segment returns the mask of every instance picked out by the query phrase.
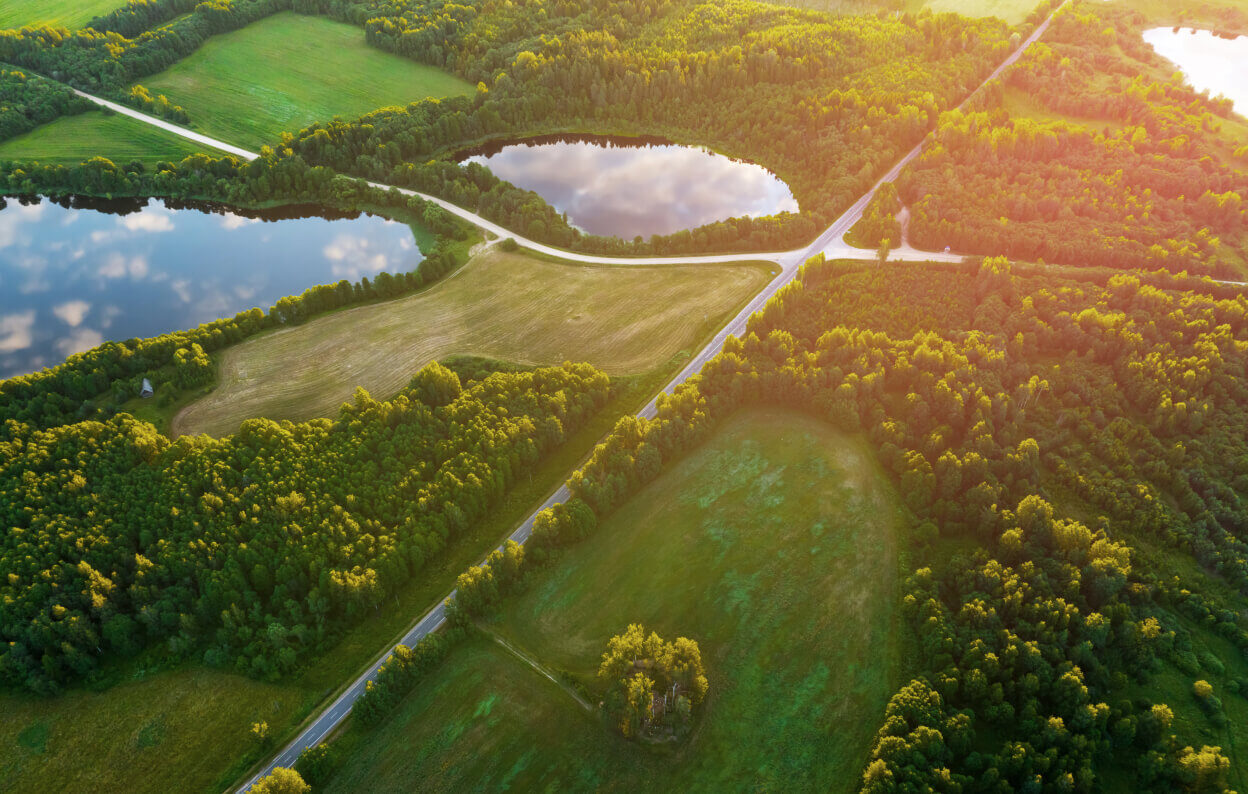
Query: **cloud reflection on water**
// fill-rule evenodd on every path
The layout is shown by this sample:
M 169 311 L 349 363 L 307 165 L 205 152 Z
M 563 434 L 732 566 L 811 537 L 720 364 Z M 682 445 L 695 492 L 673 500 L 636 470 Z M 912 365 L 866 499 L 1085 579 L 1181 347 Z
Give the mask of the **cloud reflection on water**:
M 406 225 L 376 217 L 330 220 L 318 217 L 285 218 L 271 222 L 213 208 L 170 208 L 157 199 L 136 210 L 133 202 L 112 205 L 123 214 L 97 210 L 94 204 L 63 205 L 46 199 L 30 207 L 10 200 L 0 212 L 0 378 L 29 372 L 109 339 L 122 340 L 189 328 L 257 306 L 265 310 L 284 295 L 297 295 L 316 284 L 377 275 L 381 270 L 406 271 L 416 266 L 422 258 Z
M 588 141 L 558 141 L 534 145 L 520 144 L 505 146 L 497 154 L 472 156 L 467 162 L 481 163 L 502 179 L 539 194 L 568 217 L 573 224 L 590 233 L 631 238 L 670 233 L 737 216 L 761 216 L 799 209 L 787 185 L 761 166 L 741 162 L 704 150 L 674 145 L 606 146 Z

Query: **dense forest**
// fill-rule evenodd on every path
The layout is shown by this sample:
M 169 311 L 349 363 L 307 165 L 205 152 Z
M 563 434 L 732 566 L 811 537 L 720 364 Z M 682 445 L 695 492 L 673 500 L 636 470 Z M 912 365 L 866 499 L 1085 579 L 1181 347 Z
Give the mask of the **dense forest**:
M 902 198 L 911 208 L 910 239 L 918 247 L 938 250 L 947 245 L 961 251 L 1074 264 L 1200 272 L 1227 278 L 1233 271 L 1248 228 L 1248 147 L 1237 150 L 1217 133 L 1231 111 L 1229 100 L 1212 100 L 1171 77 L 1172 69 L 1140 38 L 1146 18 L 1125 8 L 1098 3 L 1079 3 L 1059 12 L 1045 38 L 1028 52 L 1004 82 L 985 94 L 976 111 L 948 113 L 941 118 L 936 143 L 898 180 Z M 1012 110 L 1011 95 L 1025 96 L 1027 105 L 1067 118 L 1041 120 Z
M 558 559 L 557 549 L 595 531 L 603 517 L 742 406 L 763 403 L 790 406 L 869 436 L 915 518 L 903 604 L 919 673 L 892 698 L 862 783 L 864 790 L 1099 790 L 1106 774 L 1126 775 L 1136 791 L 1215 791 L 1225 787 L 1228 762 L 1222 748 L 1174 736 L 1172 704 L 1193 696 L 1213 727 L 1225 722 L 1221 697 L 1248 697 L 1248 679 L 1225 678 L 1226 660 L 1206 649 L 1222 642 L 1241 658 L 1248 656 L 1248 501 L 1248 300 L 1240 290 L 1162 273 L 1068 279 L 1035 268 L 1015 272 L 1004 258 L 968 265 L 934 266 L 847 264 L 814 260 L 694 380 L 660 403 L 656 420 L 627 417 L 571 481 L 572 501 L 540 515 L 524 566 Z M 1147 689 L 1164 668 L 1194 679 L 1191 692 Z M 1194 559 L 1203 573 L 1165 561 Z M 1142 557 L 1137 545 L 1167 550 Z
M 454 244 L 470 237 L 470 227 L 437 205 L 393 191 L 382 191 L 321 168 L 311 167 L 285 149 L 277 154 L 267 151 L 257 160 L 245 164 L 232 157 L 191 156 L 177 164 L 163 162 L 148 170 L 139 161 L 122 167 L 100 157 L 74 167 L 0 162 L 0 194 L 71 196 L 76 194 L 120 196 L 161 196 L 176 199 L 213 199 L 236 207 L 275 202 L 313 203 L 325 209 L 357 214 L 361 209 L 388 209 L 416 219 L 437 238 L 416 270 L 402 274 L 381 273 L 374 279 L 313 286 L 300 295 L 281 298 L 267 313 L 257 307 L 195 328 L 146 339 L 112 341 L 72 357 L 58 366 L 0 382 L 0 422 L 11 419 L 42 429 L 85 419 L 105 419 L 135 393 L 142 378 L 181 387 L 202 382 L 202 376 L 188 374 L 178 354 L 197 346 L 208 355 L 270 327 L 300 323 L 319 313 L 358 302 L 395 297 L 434 282 L 462 264 L 465 256 Z
M 193 5 L 183 0 L 137 0 L 79 31 L 49 28 L 0 31 L 0 57 L 73 84 L 182 119 L 181 113 L 131 91 L 132 84 L 171 65 L 214 36 L 283 10 L 322 15 L 362 26 L 372 45 L 455 73 L 479 85 L 476 98 L 421 102 L 375 113 L 358 121 L 325 123 L 302 131 L 291 145 L 311 162 L 389 183 L 435 192 L 544 242 L 591 251 L 659 251 L 673 253 L 719 249 L 778 250 L 807 242 L 935 124 L 939 112 L 960 102 L 1006 54 L 1019 37 L 997 19 L 974 20 L 951 14 L 836 16 L 751 2 L 699 3 L 688 0 L 511 3 L 390 0 L 221 0 Z M 791 185 L 803 212 L 760 219 L 739 218 L 648 242 L 585 237 L 536 195 L 501 182 L 479 167 L 462 168 L 445 157 L 469 142 L 559 129 L 616 133 L 650 133 L 701 144 L 769 166 Z
M 90 102 L 75 95 L 68 87 L 0 63 L 0 141 L 15 137 L 62 116 L 83 112 L 94 107 Z
M 172 442 L 126 414 L 42 430 L 9 419 L 0 438 L 0 521 L 7 529 L 0 539 L 0 597 L 6 605 L 0 623 L 0 680 L 43 693 L 91 675 L 104 658 L 131 655 L 158 641 L 169 658 L 193 657 L 265 678 L 290 671 L 305 654 L 326 647 L 343 627 L 403 583 L 498 501 L 514 480 L 600 409 L 609 397 L 608 378 L 585 364 L 493 375 L 464 388 L 453 371 L 431 363 L 394 400 L 379 403 L 361 389 L 335 418 L 298 423 L 249 420 L 230 438 L 184 437 Z

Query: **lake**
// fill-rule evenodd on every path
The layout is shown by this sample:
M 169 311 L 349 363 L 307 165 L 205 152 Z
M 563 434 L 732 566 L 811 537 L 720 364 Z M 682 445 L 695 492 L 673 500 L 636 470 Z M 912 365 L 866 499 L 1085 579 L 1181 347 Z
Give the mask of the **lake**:
M 300 293 L 313 285 L 412 270 L 423 258 L 409 226 L 374 216 L 325 215 L 316 207 L 289 207 L 259 211 L 153 200 L 40 199 L 23 202 L 9 197 L 0 210 L 0 379 L 61 363 L 67 356 L 107 341 L 146 337 L 189 328 L 257 306 L 267 309 L 281 297 Z
M 1167 28 L 1148 29 L 1142 36 L 1160 55 L 1176 64 L 1184 73 L 1189 83 L 1198 90 L 1207 90 L 1211 96 L 1221 95 L 1231 100 L 1237 113 L 1248 116 L 1248 83 L 1243 76 L 1248 69 L 1248 35 L 1228 38 L 1209 31 L 1190 28 Z
M 798 211 L 798 205 L 787 185 L 766 168 L 695 147 L 680 146 L 661 139 L 587 135 L 553 135 L 487 145 L 457 153 L 456 161 L 482 163 L 500 178 L 541 195 L 549 204 L 567 215 L 569 222 L 586 233 L 630 239 L 639 236 L 663 235 L 733 217 L 757 217 Z

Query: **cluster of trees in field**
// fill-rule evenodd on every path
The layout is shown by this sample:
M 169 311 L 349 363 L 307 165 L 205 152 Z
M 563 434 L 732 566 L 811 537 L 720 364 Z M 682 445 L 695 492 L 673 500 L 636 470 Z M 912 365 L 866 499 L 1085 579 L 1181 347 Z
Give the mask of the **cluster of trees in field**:
M 190 119 L 189 115 L 185 109 L 173 103 L 163 94 L 153 96 L 150 91 L 141 85 L 132 86 L 128 95 L 129 103 L 133 106 L 147 113 L 161 117 L 184 125 L 189 123 Z
M 1196 697 L 1214 725 L 1225 719 L 1218 695 L 1201 686 L 1157 699 L 1127 696 L 1132 683 L 1145 685 L 1167 663 L 1199 680 L 1221 662 L 1194 654 L 1189 620 L 1248 655 L 1248 625 L 1243 613 L 1248 577 L 1248 359 L 1248 299 L 1240 289 L 1167 273 L 1064 278 L 1038 267 L 1016 272 L 1005 259 L 944 267 L 829 263 L 817 258 L 688 384 L 660 401 L 656 419 L 625 418 L 569 483 L 573 498 L 535 521 L 526 569 L 595 530 L 606 515 L 714 430 L 720 420 L 746 405 L 788 405 L 869 437 L 915 518 L 912 553 L 919 562 L 904 587 L 903 612 L 910 625 L 919 674 L 893 696 L 863 779 L 863 790 L 1096 790 L 1106 765 L 1126 771 L 1139 791 L 1220 790 L 1229 764 L 1221 749 L 1179 740 L 1166 699 Z M 1153 571 L 1133 553 L 1136 538 L 1194 559 L 1235 593 L 1204 593 L 1203 579 Z M 975 553 L 942 554 L 944 540 L 974 540 Z M 1235 681 L 1226 696 L 1248 696 L 1248 682 Z
M 1123 268 L 1186 270 L 1225 277 L 1232 269 L 1225 252 L 1242 244 L 1248 224 L 1248 146 L 1239 152 L 1218 134 L 1231 103 L 1213 99 L 1171 79 L 1155 79 L 1151 74 L 1166 67 L 1140 36 L 1146 20 L 1131 10 L 1099 4 L 1077 4 L 1059 13 L 1044 42 L 1037 43 L 1011 72 L 1006 83 L 986 93 L 979 110 L 942 115 L 935 144 L 899 180 L 902 198 L 911 208 L 910 234 L 915 245 L 1021 258 Z M 1033 105 L 1077 120 L 1043 120 L 1009 114 L 1009 100 L 1020 95 Z
M 0 521 L 7 529 L 1 541 L 0 681 L 43 693 L 90 675 L 106 657 L 130 655 L 159 642 L 173 658 L 192 657 L 267 679 L 290 671 L 305 654 L 330 644 L 342 628 L 370 611 L 496 503 L 516 478 L 606 404 L 610 388 L 607 377 L 586 364 L 496 374 L 463 389 L 454 373 L 431 363 L 394 400 L 379 403 L 361 389 L 335 418 L 298 423 L 247 420 L 236 435 L 218 440 L 203 436 L 169 440 L 126 414 L 42 430 L 11 420 L 0 431 Z
M 0 62 L 0 142 L 15 137 L 62 116 L 83 112 L 93 107 L 89 101 L 75 95 L 68 87 L 4 64 Z
M 642 624 L 630 624 L 622 634 L 611 637 L 598 670 L 598 679 L 606 688 L 603 707 L 609 719 L 625 737 L 636 737 L 669 735 L 679 737 L 687 734 L 692 726 L 693 707 L 701 703 L 710 689 L 698 643 L 686 637 L 679 637 L 674 641 L 664 641 L 655 631 L 647 635 Z
M 400 274 L 381 273 L 373 279 L 313 286 L 300 295 L 282 298 L 266 313 L 257 307 L 192 329 L 150 338 L 110 342 L 73 356 L 59 366 L 0 382 L 0 421 L 11 418 L 41 429 L 89 418 L 104 419 L 135 393 L 137 383 L 147 376 L 156 385 L 188 386 L 206 383 L 203 367 L 191 378 L 176 358 L 180 351 L 199 350 L 208 355 L 263 330 L 282 325 L 299 323 L 319 313 L 354 303 L 397 296 L 436 281 L 462 264 L 464 254 L 457 244 L 469 237 L 470 227 L 437 205 L 393 191 L 382 191 L 319 168 L 308 167 L 299 157 L 269 153 L 248 164 L 229 157 L 190 156 L 177 164 L 163 162 L 148 170 L 139 162 L 122 167 L 100 157 L 74 167 L 0 162 L 0 192 L 11 194 L 143 196 L 163 196 L 179 199 L 214 199 L 236 207 L 278 201 L 306 202 L 353 215 L 364 209 L 389 209 L 416 218 L 437 237 L 416 271 Z M 100 402 L 99 396 L 115 394 L 111 402 Z

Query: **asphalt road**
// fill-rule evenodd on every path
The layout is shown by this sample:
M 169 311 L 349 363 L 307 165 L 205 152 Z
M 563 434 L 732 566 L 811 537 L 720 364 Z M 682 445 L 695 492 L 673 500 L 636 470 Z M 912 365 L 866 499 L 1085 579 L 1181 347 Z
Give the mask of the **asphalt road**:
M 812 243 L 800 251 L 671 257 L 613 257 L 589 255 L 561 250 L 522 237 L 470 211 L 439 198 L 411 190 L 370 182 L 375 187 L 420 197 L 504 239 L 510 237 L 523 247 L 568 260 L 596 264 L 678 264 L 721 263 L 747 260 L 776 262 L 782 271 L 757 295 L 664 387 L 661 393 L 670 394 L 719 353 L 730 335 L 743 336 L 749 318 L 782 288 L 796 277 L 803 263 L 820 252 L 829 258 L 874 260 L 876 252 L 850 247 L 843 242 L 844 234 L 859 220 L 876 190 L 885 182 L 895 181 L 902 169 L 920 155 L 931 136 L 927 137 L 910 151 Z M 292 767 L 302 750 L 314 746 L 342 722 L 394 647 L 382 655 L 288 744 L 237 791 L 245 792 L 261 777 L 270 773 L 275 767 Z M 135 110 L 76 90 L 76 94 L 109 109 L 196 142 L 250 161 L 260 155 Z M 445 624 L 445 602 L 455 595 L 454 590 L 425 614 L 398 641 L 410 647 Z M 555 491 L 515 529 L 508 538 L 522 544 L 529 539 L 536 514 L 571 497 L 565 484 Z M 984 82 L 1000 77 L 1045 31 L 1051 20 L 1049 16 Z M 889 258 L 937 261 L 961 261 L 960 255 L 917 251 L 906 248 L 895 250 Z M 637 415 L 649 419 L 655 417 L 658 394 Z

